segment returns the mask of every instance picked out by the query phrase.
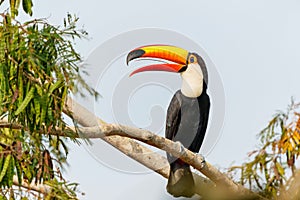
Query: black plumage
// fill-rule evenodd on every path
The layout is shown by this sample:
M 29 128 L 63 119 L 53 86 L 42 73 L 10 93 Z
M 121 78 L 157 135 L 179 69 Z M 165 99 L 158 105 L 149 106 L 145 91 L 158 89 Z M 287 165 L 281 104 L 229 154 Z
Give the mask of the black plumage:
M 180 90 L 176 92 L 171 101 L 167 112 L 166 127 L 165 137 L 169 139 L 175 141 L 179 141 L 185 147 L 194 152 L 198 152 L 203 142 L 208 122 L 209 115 L 210 101 L 209 97 L 206 92 L 206 85 L 204 81 L 203 93 L 199 97 L 193 98 L 188 97 L 184 96 Z M 190 166 L 179 159 L 167 154 L 168 160 L 170 164 L 170 174 L 167 187 L 168 192 L 175 196 L 184 196 L 189 197 L 194 194 L 194 181 L 190 170 Z

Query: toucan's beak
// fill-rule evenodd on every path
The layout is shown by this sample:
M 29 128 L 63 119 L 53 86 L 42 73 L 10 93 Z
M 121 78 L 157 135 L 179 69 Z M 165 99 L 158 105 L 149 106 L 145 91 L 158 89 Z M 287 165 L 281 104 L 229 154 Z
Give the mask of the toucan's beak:
M 127 64 L 132 60 L 139 58 L 157 58 L 167 60 L 173 62 L 173 63 L 154 64 L 140 68 L 132 72 L 130 75 L 131 76 L 137 73 L 145 71 L 162 71 L 177 72 L 181 72 L 185 70 L 186 68 L 187 63 L 188 51 L 185 50 L 175 46 L 163 45 L 150 45 L 148 46 L 143 46 L 135 49 L 130 52 L 127 57 Z

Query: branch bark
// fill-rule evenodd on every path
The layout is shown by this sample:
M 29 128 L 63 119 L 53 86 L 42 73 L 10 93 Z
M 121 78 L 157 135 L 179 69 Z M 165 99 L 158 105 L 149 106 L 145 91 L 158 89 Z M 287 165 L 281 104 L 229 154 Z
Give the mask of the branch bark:
M 17 176 L 14 176 L 13 179 L 13 184 L 16 186 L 22 187 L 26 189 L 36 191 L 36 192 L 44 194 L 48 194 L 51 190 L 52 189 L 48 186 L 43 184 L 35 184 L 34 182 L 30 183 L 27 182 L 23 180 L 21 184 L 20 182 L 19 184 Z
M 79 129 L 80 134 L 89 138 L 100 138 L 109 143 L 130 157 L 167 178 L 169 174 L 169 165 L 167 171 L 165 167 L 158 170 L 157 166 L 157 158 L 164 163 L 168 161 L 163 157 L 154 153 L 150 154 L 136 154 L 135 150 L 137 149 L 141 152 L 149 152 L 150 150 L 133 140 L 137 140 L 166 151 L 176 157 L 178 157 L 198 170 L 215 183 L 222 194 L 226 193 L 231 195 L 233 198 L 262 199 L 266 199 L 255 193 L 254 193 L 240 185 L 235 183 L 228 177 L 213 166 L 203 160 L 202 156 L 197 155 L 185 148 L 180 144 L 154 134 L 149 131 L 127 126 L 114 124 L 108 124 L 99 119 L 86 109 L 69 98 L 66 104 L 67 110 L 72 112 L 72 117 L 81 125 L 86 126 Z M 196 183 L 200 184 L 206 188 L 211 188 L 206 186 L 209 185 L 214 187 L 212 183 L 206 179 L 202 178 L 200 182 L 196 181 Z M 201 195 L 205 195 L 205 192 L 196 190 Z
M 166 178 L 170 177 L 169 176 L 169 165 L 167 159 L 159 154 L 154 152 L 148 148 L 132 139 L 128 137 L 123 137 L 119 135 L 114 135 L 108 136 L 102 135 L 99 137 L 99 132 L 93 132 L 84 131 L 83 127 L 81 134 L 83 138 L 101 138 L 102 139 L 129 157 Z M 88 128 L 94 126 L 98 127 L 99 126 L 104 127 L 108 125 L 102 120 L 98 118 L 92 113 L 82 106 L 70 98 L 66 102 L 66 106 L 64 110 L 65 114 L 72 116 L 75 121 L 86 128 L 86 130 L 92 130 L 95 128 Z M 215 184 L 213 182 L 206 178 L 197 174 L 193 173 L 193 175 L 196 185 L 196 192 L 198 195 L 207 197 L 216 192 Z

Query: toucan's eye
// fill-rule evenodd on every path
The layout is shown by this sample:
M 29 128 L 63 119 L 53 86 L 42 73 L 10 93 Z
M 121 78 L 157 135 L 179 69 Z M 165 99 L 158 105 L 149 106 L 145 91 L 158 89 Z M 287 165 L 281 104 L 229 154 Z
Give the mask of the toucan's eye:
M 194 55 L 191 55 L 189 59 L 189 63 L 195 63 L 197 59 L 196 58 Z

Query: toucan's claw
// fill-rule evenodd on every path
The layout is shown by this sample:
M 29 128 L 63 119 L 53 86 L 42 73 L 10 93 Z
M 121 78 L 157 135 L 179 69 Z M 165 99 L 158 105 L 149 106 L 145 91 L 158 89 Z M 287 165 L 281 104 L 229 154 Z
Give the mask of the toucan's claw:
M 176 143 L 177 148 L 175 149 L 177 149 L 181 152 L 179 153 L 182 154 L 185 152 L 185 148 L 183 144 L 179 141 L 174 142 Z
M 201 160 L 201 168 L 203 168 L 206 164 L 205 158 L 202 154 L 198 153 L 196 153 L 197 157 L 197 159 Z

